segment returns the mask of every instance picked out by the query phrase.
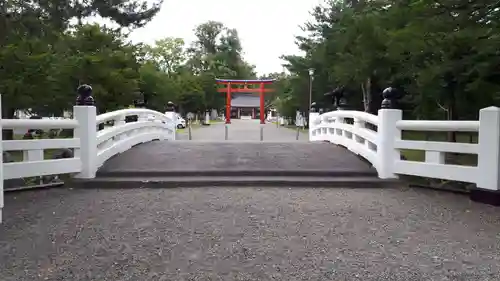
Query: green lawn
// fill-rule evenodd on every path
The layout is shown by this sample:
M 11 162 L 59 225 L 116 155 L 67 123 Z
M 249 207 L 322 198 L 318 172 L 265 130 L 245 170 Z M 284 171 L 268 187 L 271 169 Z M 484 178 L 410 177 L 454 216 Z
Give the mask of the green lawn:
M 297 126 L 293 125 L 286 125 L 283 127 L 294 130 L 295 131 L 297 130 Z M 303 127 L 299 127 L 299 132 L 303 133 L 307 133 L 308 131 L 308 129 Z
M 223 123 L 226 121 L 224 120 L 209 120 L 211 121 L 208 123 L 212 124 Z
M 402 137 L 403 140 L 431 141 L 438 141 L 447 142 L 447 132 L 424 132 L 404 131 Z M 465 154 L 448 153 L 446 156 L 446 164 L 452 164 L 472 166 L 477 165 L 477 155 Z M 401 150 L 401 154 L 408 160 L 413 161 L 417 161 L 421 162 L 425 161 L 425 151 L 419 150 L 407 150 L 403 149 L 405 150 Z M 477 143 L 478 139 L 477 133 L 457 133 L 457 143 Z

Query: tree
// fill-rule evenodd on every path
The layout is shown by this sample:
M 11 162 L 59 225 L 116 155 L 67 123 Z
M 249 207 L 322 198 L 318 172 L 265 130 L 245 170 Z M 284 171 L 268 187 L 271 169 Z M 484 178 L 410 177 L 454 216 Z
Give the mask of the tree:
M 306 68 L 316 68 L 314 84 L 314 101 L 320 101 L 325 91 L 343 85 L 349 94 L 350 105 L 354 108 L 362 108 L 375 114 L 380 105 L 381 91 L 391 85 L 404 91 L 405 118 L 464 119 L 477 118 L 478 111 L 481 107 L 498 104 L 499 83 L 498 74 L 499 21 L 498 16 L 500 4 L 489 1 L 429 1 L 406 0 L 402 1 L 329 1 L 323 6 L 317 7 L 312 11 L 313 20 L 304 25 L 304 30 L 308 31 L 310 35 L 296 38 L 299 48 L 305 52 L 304 56 L 285 56 L 286 68 L 304 82 L 307 78 Z M 303 84 L 292 84 L 291 99 L 300 100 Z
M 210 21 L 200 25 L 195 28 L 195 34 L 197 39 L 188 50 L 188 59 L 186 65 L 189 70 L 200 77 L 200 81 L 202 90 L 205 94 L 205 104 L 207 108 L 220 109 L 224 107 L 225 100 L 224 96 L 217 92 L 216 85 L 214 84 L 215 78 L 244 79 L 250 79 L 256 77 L 253 67 L 243 60 L 241 44 L 236 30 L 225 27 L 221 22 Z
M 40 0 L 31 1 L 10 0 L 0 3 L 0 28 L 3 35 L 0 39 L 0 91 L 3 95 L 2 118 L 13 118 L 16 109 L 32 109 L 33 111 L 58 114 L 71 103 L 73 92 L 81 81 L 98 81 L 94 88 L 101 99 L 99 107 L 119 107 L 124 100 L 129 91 L 137 89 L 137 65 L 134 48 L 118 41 L 124 38 L 116 32 L 106 29 L 102 31 L 97 28 L 84 25 L 71 26 L 70 20 L 76 18 L 80 21 L 86 17 L 98 15 L 113 21 L 122 27 L 137 27 L 145 25 L 158 11 L 162 1 L 156 2 L 149 6 L 144 2 L 129 0 L 98 1 Z M 4 140 L 12 138 L 12 131 L 3 131 Z M 103 40 L 112 43 L 112 48 L 103 48 Z M 110 66 L 108 74 L 104 74 L 103 65 Z M 79 41 L 79 37 L 85 37 L 91 41 Z M 87 47 L 86 52 L 79 50 Z M 90 46 L 93 42 L 98 44 Z
M 149 60 L 155 62 L 158 68 L 169 75 L 171 75 L 179 71 L 186 59 L 186 56 L 184 48 L 185 44 L 183 38 L 170 38 L 168 37 L 154 42 L 156 43 L 152 46 L 147 45 L 145 48 L 146 60 Z

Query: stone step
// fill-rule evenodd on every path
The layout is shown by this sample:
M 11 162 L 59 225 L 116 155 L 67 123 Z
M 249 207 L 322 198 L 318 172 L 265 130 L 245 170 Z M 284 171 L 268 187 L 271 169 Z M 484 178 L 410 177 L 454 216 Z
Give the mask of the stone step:
M 373 170 L 367 170 L 363 171 L 357 170 L 341 170 L 337 169 L 333 170 L 304 169 L 290 170 L 280 170 L 236 169 L 225 170 L 221 169 L 205 170 L 159 170 L 155 171 L 150 169 L 142 171 L 138 170 L 129 171 L 125 170 L 113 171 L 104 171 L 96 173 L 98 178 L 104 177 L 111 178 L 116 177 L 120 178 L 137 177 L 145 178 L 154 177 L 271 177 L 326 177 L 376 177 L 377 173 Z
M 182 176 L 158 177 L 132 177 L 102 177 L 89 180 L 73 180 L 77 186 L 87 188 L 153 188 L 186 187 L 230 186 L 239 187 L 243 186 L 264 187 L 332 187 L 355 188 L 374 188 L 393 187 L 402 184 L 396 180 L 382 180 L 375 177 L 356 177 L 316 176 L 297 176 L 293 177 L 285 176 L 205 176 L 188 177 Z

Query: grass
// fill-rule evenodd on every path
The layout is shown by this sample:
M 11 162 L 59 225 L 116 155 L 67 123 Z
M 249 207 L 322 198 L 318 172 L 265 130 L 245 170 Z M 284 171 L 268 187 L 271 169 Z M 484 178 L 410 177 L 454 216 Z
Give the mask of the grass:
M 20 162 L 24 161 L 23 156 L 23 151 L 8 151 L 8 152 L 10 155 L 12 161 L 15 162 Z M 44 160 L 48 160 L 53 159 L 53 157 L 61 150 L 57 149 L 48 149 L 44 150 Z
M 8 152 L 10 156 L 10 160 L 14 162 L 20 162 L 24 161 L 23 151 L 6 151 Z M 48 160 L 51 159 L 61 151 L 61 149 L 45 149 L 44 152 L 44 160 Z M 44 134 L 37 138 L 38 139 L 50 139 L 45 131 Z M 13 138 L 15 140 L 23 140 L 23 135 L 14 135 Z M 59 135 L 52 139 L 55 139 L 70 138 L 70 136 L 67 136 Z
M 222 123 L 226 121 L 224 120 L 210 120 L 209 123 L 212 124 Z
M 297 126 L 293 125 L 286 125 L 283 127 L 294 130 L 295 131 L 297 130 Z M 307 133 L 308 131 L 308 129 L 301 126 L 299 128 L 299 132 L 303 133 Z M 275 122 L 272 123 L 276 124 Z
M 446 132 L 424 132 L 404 131 L 402 135 L 402 140 L 430 141 L 444 142 L 448 142 Z M 446 164 L 464 165 L 469 166 L 473 166 L 477 165 L 477 155 L 454 153 L 445 153 Z M 425 160 L 425 151 L 421 150 L 408 150 L 404 149 L 400 152 L 407 160 L 411 161 L 424 162 Z M 456 143 L 477 143 L 478 139 L 477 133 L 456 133 Z

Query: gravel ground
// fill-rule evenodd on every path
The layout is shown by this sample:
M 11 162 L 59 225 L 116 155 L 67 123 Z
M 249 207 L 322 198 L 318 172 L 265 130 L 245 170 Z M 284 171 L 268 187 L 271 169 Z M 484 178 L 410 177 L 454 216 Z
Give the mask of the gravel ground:
M 228 141 L 249 142 L 253 142 L 260 141 L 260 120 L 245 120 L 233 119 L 228 126 Z M 296 140 L 296 131 L 270 123 L 263 124 L 263 142 L 305 142 L 309 141 L 308 133 L 301 132 L 299 135 L 299 140 Z M 192 140 L 190 141 L 199 142 L 209 141 L 216 142 L 225 141 L 225 124 L 221 122 L 198 128 L 192 130 Z M 177 135 L 177 140 L 188 140 L 188 130 L 186 129 Z
M 147 189 L 110 190 L 106 189 L 55 189 L 6 194 L 5 221 L 0 227 L 0 281 L 45 280 L 132 280 L 399 280 L 499 280 L 500 253 L 499 249 L 500 209 L 470 202 L 465 196 L 419 189 L 338 189 L 313 188 L 206 188 Z

